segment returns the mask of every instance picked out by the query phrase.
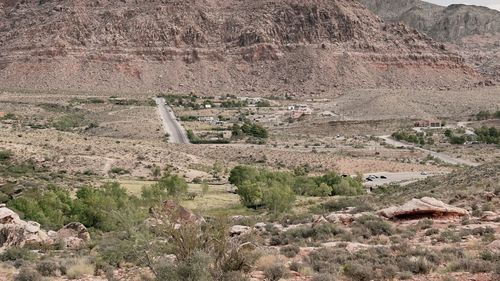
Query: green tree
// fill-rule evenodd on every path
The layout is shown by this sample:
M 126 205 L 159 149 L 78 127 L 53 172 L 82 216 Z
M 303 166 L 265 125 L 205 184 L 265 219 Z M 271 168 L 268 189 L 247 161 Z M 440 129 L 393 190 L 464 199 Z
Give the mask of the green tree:
M 188 188 L 188 185 L 186 181 L 182 178 L 177 175 L 173 175 L 169 174 L 164 176 L 159 180 L 157 184 L 160 190 L 162 190 L 166 192 L 167 196 L 177 198 L 183 195 L 187 192 Z
M 242 184 L 245 181 L 255 181 L 258 176 L 259 176 L 259 172 L 255 167 L 249 166 L 240 166 L 242 165 L 234 167 L 234 168 L 230 171 L 229 182 L 234 185 L 238 186 Z
M 272 182 L 268 187 L 264 189 L 263 196 L 263 203 L 266 208 L 267 209 L 274 214 L 281 213 L 288 210 L 292 207 L 293 203 L 295 200 L 295 195 L 289 186 L 283 184 L 278 182 Z
M 266 187 L 264 183 L 260 182 L 252 182 L 247 180 L 239 184 L 237 190 L 237 194 L 239 195 L 241 203 L 246 207 L 255 208 L 263 205 L 263 191 Z

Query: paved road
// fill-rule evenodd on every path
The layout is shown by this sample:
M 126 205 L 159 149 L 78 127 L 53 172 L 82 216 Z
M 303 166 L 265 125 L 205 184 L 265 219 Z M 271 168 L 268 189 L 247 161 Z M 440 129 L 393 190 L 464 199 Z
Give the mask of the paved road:
M 186 133 L 184 129 L 177 120 L 171 108 L 165 104 L 165 98 L 155 98 L 155 100 L 165 133 L 169 133 L 169 143 L 187 144 L 190 143 Z
M 419 147 L 414 145 L 398 141 L 393 139 L 389 136 L 380 136 L 380 138 L 384 139 L 387 144 L 392 145 L 398 147 L 415 148 L 413 149 L 419 150 L 431 155 L 436 158 L 440 159 L 444 162 L 454 165 L 477 166 L 481 165 L 464 159 L 456 158 L 450 156 L 446 154 L 441 153 L 425 149 Z

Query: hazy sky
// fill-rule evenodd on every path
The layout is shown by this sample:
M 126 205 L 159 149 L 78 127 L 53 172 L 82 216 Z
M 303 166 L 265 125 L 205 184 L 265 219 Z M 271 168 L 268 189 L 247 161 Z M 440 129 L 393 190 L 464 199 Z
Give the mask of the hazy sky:
M 446 6 L 452 4 L 457 4 L 461 3 L 462 4 L 466 4 L 484 6 L 491 7 L 489 8 L 500 10 L 500 0 L 425 0 L 423 1 L 434 3 L 440 5 Z

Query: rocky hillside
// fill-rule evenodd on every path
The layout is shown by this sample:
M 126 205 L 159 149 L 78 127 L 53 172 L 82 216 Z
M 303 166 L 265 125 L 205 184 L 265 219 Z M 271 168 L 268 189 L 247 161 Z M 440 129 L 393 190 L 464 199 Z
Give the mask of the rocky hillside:
M 133 92 L 160 91 L 215 93 L 225 92 L 304 93 L 334 92 L 336 88 L 363 87 L 426 87 L 464 85 L 478 79 L 475 71 L 468 67 L 460 56 L 424 35 L 401 24 L 386 24 L 355 0 L 264 0 L 252 1 L 230 0 L 225 1 L 205 0 L 140 0 L 134 1 L 112 0 L 89 1 L 77 0 L 23 0 L 0 0 L 0 85 L 8 89 L 94 91 L 116 92 L 121 91 Z
M 363 4 L 380 17 L 389 22 L 403 22 L 412 27 L 430 36 L 437 41 L 448 42 L 458 45 L 458 50 L 463 53 L 469 63 L 476 66 L 483 74 L 499 79 L 500 73 L 500 12 L 486 7 L 470 5 L 464 5 L 458 4 L 445 7 L 429 3 L 419 0 L 358 0 Z

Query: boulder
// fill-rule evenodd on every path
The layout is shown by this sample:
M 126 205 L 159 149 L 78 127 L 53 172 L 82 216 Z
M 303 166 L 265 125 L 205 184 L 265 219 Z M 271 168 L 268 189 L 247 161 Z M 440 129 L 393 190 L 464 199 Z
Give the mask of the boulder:
M 469 215 L 467 210 L 450 205 L 431 197 L 424 197 L 420 199 L 413 199 L 406 203 L 400 206 L 395 206 L 383 209 L 379 211 L 378 210 L 378 214 L 384 217 L 391 219 L 417 219 L 427 217 L 437 218 L 444 217 L 457 217 Z
M 252 228 L 248 226 L 239 225 L 235 225 L 231 227 L 229 232 L 231 236 L 237 236 L 248 233 L 249 232 L 253 229 Z
M 347 225 L 348 225 L 354 222 L 355 219 L 363 215 L 364 214 L 358 214 L 340 213 L 329 213 L 325 218 L 328 222 L 333 223 L 341 223 Z
M 267 231 L 266 228 L 266 226 L 267 224 L 263 222 L 259 222 L 254 225 L 254 229 L 256 229 L 258 231 L 263 233 Z
M 490 222 L 494 222 L 500 220 L 500 215 L 494 212 L 490 211 L 486 211 L 484 212 L 483 212 L 480 219 L 482 220 L 480 221 Z
M 239 225 L 235 225 L 230 228 L 230 235 L 233 236 L 238 236 L 244 234 L 245 234 L 251 231 L 251 228 L 247 226 Z
M 45 231 L 40 228 L 40 224 L 36 222 L 23 220 L 13 211 L 5 207 L 0 207 L 0 248 L 13 247 L 11 246 L 21 247 L 28 245 L 36 245 L 51 244 L 52 240 Z
M 58 231 L 55 234 L 52 239 L 63 242 L 63 243 L 67 248 L 75 250 L 80 249 L 88 242 L 91 240 L 90 234 L 89 233 L 84 225 L 78 222 L 73 222 L 68 224 Z
M 487 250 L 488 249 L 497 254 L 500 254 L 500 240 L 496 240 L 492 242 L 487 246 Z
M 313 225 L 323 224 L 324 223 L 328 223 L 328 221 L 324 216 L 320 215 L 314 215 L 312 219 L 313 223 Z
M 161 216 L 167 216 L 168 220 L 179 224 L 189 223 L 187 222 L 201 223 L 205 222 L 204 218 L 200 217 L 195 214 L 190 210 L 182 206 L 173 200 L 164 201 L 159 213 L 157 213 Z M 149 213 L 156 213 L 157 210 L 151 208 Z

